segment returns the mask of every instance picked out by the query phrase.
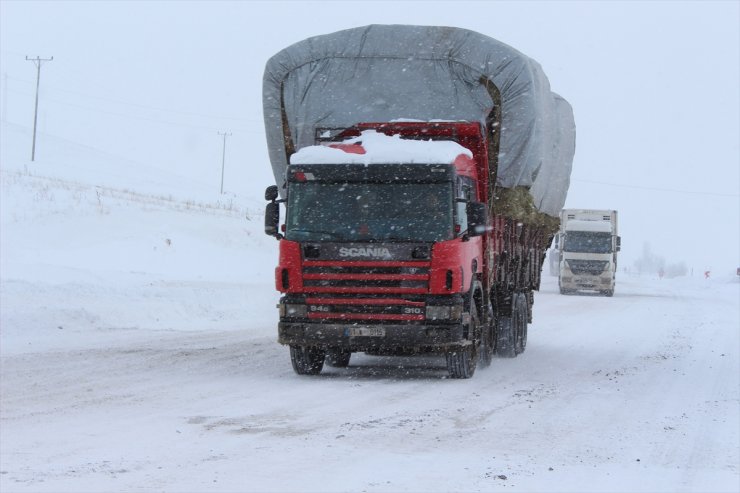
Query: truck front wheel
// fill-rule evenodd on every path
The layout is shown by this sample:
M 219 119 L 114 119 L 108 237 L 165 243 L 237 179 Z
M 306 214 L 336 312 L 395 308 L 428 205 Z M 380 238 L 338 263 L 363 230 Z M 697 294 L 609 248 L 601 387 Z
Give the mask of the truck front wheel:
M 320 349 L 302 346 L 297 346 L 291 345 L 290 348 L 291 363 L 295 372 L 300 375 L 315 375 L 320 373 L 323 367 L 325 356 L 325 351 Z
M 467 346 L 448 351 L 446 354 L 446 359 L 449 376 L 456 379 L 464 379 L 471 378 L 475 372 L 476 364 L 472 345 Z
M 449 350 L 446 354 L 446 359 L 449 376 L 456 379 L 464 379 L 471 378 L 475 371 L 477 363 L 478 355 L 474 344 L 473 344 Z M 476 334 L 480 334 L 480 320 L 477 312 L 477 308 L 473 304 L 470 314 L 471 318 L 470 325 L 469 336 L 475 341 Z

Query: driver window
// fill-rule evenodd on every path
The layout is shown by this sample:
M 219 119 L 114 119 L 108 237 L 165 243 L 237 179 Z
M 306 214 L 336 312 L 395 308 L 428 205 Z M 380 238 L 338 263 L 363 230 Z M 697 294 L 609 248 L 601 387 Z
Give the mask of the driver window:
M 459 236 L 465 233 L 468 229 L 468 225 L 466 207 L 466 201 L 470 201 L 475 199 L 473 192 L 472 180 L 466 177 L 459 177 L 456 184 L 455 203 L 455 224 L 456 234 Z M 459 199 L 464 200 L 465 201 L 456 201 Z

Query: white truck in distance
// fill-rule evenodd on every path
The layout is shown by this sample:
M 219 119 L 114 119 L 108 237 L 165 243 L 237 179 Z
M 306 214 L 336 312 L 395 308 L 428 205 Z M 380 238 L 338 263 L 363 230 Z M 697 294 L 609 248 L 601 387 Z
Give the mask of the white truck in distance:
M 583 291 L 599 293 L 606 296 L 612 296 L 615 288 L 615 277 L 617 266 L 617 253 L 620 249 L 621 240 L 617 233 L 617 211 L 607 210 L 565 209 L 561 211 L 561 224 L 555 247 L 559 253 L 559 286 L 561 294 L 569 294 Z

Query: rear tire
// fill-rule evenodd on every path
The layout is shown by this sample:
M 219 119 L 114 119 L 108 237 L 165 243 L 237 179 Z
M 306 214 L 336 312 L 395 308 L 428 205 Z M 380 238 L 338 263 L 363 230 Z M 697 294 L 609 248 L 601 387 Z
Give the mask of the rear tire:
M 512 358 L 517 356 L 515 345 L 516 335 L 516 327 L 514 323 L 513 317 L 498 317 L 496 321 L 497 326 L 496 337 L 496 353 L 499 357 Z
M 325 362 L 328 366 L 338 368 L 346 368 L 349 364 L 352 352 L 340 349 L 329 349 L 326 353 Z
M 526 348 L 529 316 L 529 310 L 526 295 L 522 293 L 515 296 L 516 298 L 514 308 L 516 309 L 517 317 L 517 323 L 516 354 L 522 354 Z
M 514 293 L 512 296 L 511 317 L 499 317 L 497 320 L 497 331 L 496 352 L 500 357 L 513 358 L 524 351 L 526 345 L 528 312 L 527 302 L 524 294 Z
M 495 337 L 493 313 L 489 306 L 487 321 L 485 325 L 481 327 L 481 339 L 479 351 L 479 365 L 484 368 L 490 366 L 495 350 Z
M 295 372 L 300 375 L 315 375 L 320 373 L 323 367 L 325 356 L 325 351 L 321 349 L 302 346 L 297 346 L 291 345 L 290 348 L 291 363 Z

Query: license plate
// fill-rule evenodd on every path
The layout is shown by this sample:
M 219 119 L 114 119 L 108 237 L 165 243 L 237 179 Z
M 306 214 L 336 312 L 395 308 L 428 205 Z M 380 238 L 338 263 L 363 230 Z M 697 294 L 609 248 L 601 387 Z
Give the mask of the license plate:
M 385 328 L 379 327 L 351 327 L 346 330 L 349 337 L 385 337 Z

